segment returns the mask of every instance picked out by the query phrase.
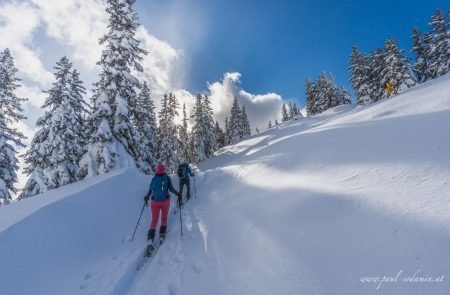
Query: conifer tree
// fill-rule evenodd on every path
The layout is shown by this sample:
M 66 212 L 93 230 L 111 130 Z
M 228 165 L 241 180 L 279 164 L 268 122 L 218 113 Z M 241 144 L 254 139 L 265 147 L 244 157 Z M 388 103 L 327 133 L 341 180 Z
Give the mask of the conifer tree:
M 418 82 L 421 83 L 425 82 L 428 78 L 428 58 L 426 50 L 426 45 L 425 41 L 429 38 L 423 39 L 419 30 L 414 26 L 412 33 L 413 44 L 411 52 L 415 54 L 415 61 L 412 69 L 416 77 Z
M 343 104 L 342 96 L 343 96 L 339 89 L 337 85 L 334 77 L 332 73 L 330 73 L 330 79 L 327 79 L 327 88 L 328 104 L 327 109 L 335 107 L 339 105 Z
M 218 150 L 224 147 L 225 145 L 225 135 L 224 131 L 221 128 L 217 120 L 215 123 L 215 126 L 214 131 L 216 142 L 216 150 Z
M 195 163 L 196 161 L 194 151 L 194 138 L 192 130 L 188 132 L 189 142 L 189 162 L 191 163 Z
M 149 173 L 155 170 L 157 163 L 157 147 L 156 149 L 157 142 L 158 130 L 154 103 L 151 96 L 151 92 L 146 82 L 144 82 L 141 87 L 137 103 L 137 112 L 135 125 L 141 137 L 139 151 L 139 159 L 138 164 L 144 173 Z
M 382 81 L 382 73 L 386 66 L 385 61 L 385 57 L 383 49 L 379 48 L 375 51 L 371 52 L 369 64 L 370 66 L 369 92 L 373 102 L 379 101 L 384 98 L 385 92 L 385 85 L 383 84 L 387 81 Z
M 243 106 L 241 112 L 241 121 L 242 131 L 241 138 L 248 137 L 246 136 L 251 136 L 251 129 L 250 124 L 246 111 L 245 106 Z
M 298 117 L 303 117 L 303 113 L 302 115 L 300 108 L 295 104 L 297 103 L 294 103 L 295 115 Z
M 385 85 L 386 81 L 390 83 L 396 88 L 398 92 L 402 92 L 415 85 L 415 81 L 409 64 L 409 59 L 403 55 L 403 50 L 398 49 L 397 41 L 391 37 L 390 39 L 386 40 L 385 49 L 384 47 L 385 53 L 383 56 L 384 62 L 384 66 L 380 73 L 380 79 L 381 85 Z M 387 91 L 384 91 L 382 97 L 385 98 L 387 97 Z
M 196 99 L 196 103 L 193 111 L 194 125 L 192 131 L 193 136 L 194 152 L 194 156 L 195 162 L 199 162 L 204 160 L 213 156 L 217 148 L 216 136 L 215 129 L 214 121 L 214 117 L 211 105 L 208 97 L 206 96 L 203 97 L 199 94 Z
M 294 111 L 296 110 L 294 110 L 292 102 L 289 102 L 289 112 L 288 110 L 289 116 L 289 120 L 293 120 L 295 115 L 294 116 Z
M 177 155 L 178 147 L 177 128 L 175 124 L 175 117 L 179 115 L 177 110 L 178 106 L 178 102 L 174 94 L 170 93 L 169 95 L 165 94 L 161 105 L 161 109 L 159 115 L 158 144 L 158 162 L 166 166 L 166 167 L 169 172 L 173 172 L 177 168 L 179 160 Z
M 189 152 L 190 146 L 190 142 L 188 126 L 188 120 L 189 120 L 187 116 L 186 104 L 184 102 L 183 107 L 183 115 L 182 124 L 179 128 L 179 157 L 181 162 L 188 162 L 190 159 L 190 150 Z
M 305 83 L 306 93 L 305 92 L 306 100 L 306 104 L 307 116 L 311 116 L 311 115 L 315 114 L 315 103 L 314 86 L 313 82 L 309 79 L 306 79 Z
M 368 57 L 360 52 L 357 46 L 354 45 L 352 48 L 352 52 L 350 56 L 350 65 L 349 70 L 351 75 L 350 79 L 352 86 L 355 91 L 356 95 L 356 100 L 357 104 L 364 105 L 370 104 L 373 100 L 370 94 L 370 74 L 369 61 Z
M 88 119 L 88 142 L 85 153 L 80 163 L 80 177 L 84 178 L 106 173 L 117 168 L 133 166 L 139 159 L 140 135 L 132 122 L 138 117 L 137 102 L 137 94 L 135 89 L 139 87 L 139 82 L 131 73 L 132 69 L 142 73 L 143 69 L 141 65 L 142 55 L 148 53 L 140 47 L 140 43 L 135 37 L 138 25 L 138 17 L 132 6 L 135 0 L 106 0 L 107 6 L 106 10 L 109 19 L 108 31 L 100 40 L 100 44 L 105 46 L 98 64 L 101 68 L 100 79 L 95 85 L 94 94 L 92 98 L 92 112 Z
M 289 115 L 286 104 L 284 103 L 283 102 L 281 113 L 282 118 L 282 122 L 285 122 L 289 120 Z
M 235 144 L 241 140 L 242 130 L 241 110 L 239 104 L 237 100 L 237 97 L 235 97 L 231 111 L 229 122 L 229 144 Z
M 316 97 L 315 97 L 317 109 L 317 113 L 321 113 L 327 110 L 330 104 L 328 95 L 329 91 L 329 86 L 328 79 L 325 72 L 322 72 L 322 73 L 318 78 L 316 82 Z
M 25 198 L 77 181 L 78 163 L 83 153 L 83 121 L 84 115 L 87 111 L 83 96 L 86 92 L 79 78 L 78 72 L 72 69 L 72 65 L 67 58 L 63 57 L 55 64 L 55 81 L 50 89 L 46 91 L 47 97 L 42 107 L 45 111 L 44 115 L 39 118 L 36 124 L 39 129 L 36 133 L 29 149 L 24 156 L 27 166 L 23 171 L 29 178 L 19 198 Z
M 317 80 L 313 82 L 307 81 L 307 106 L 308 116 L 320 113 L 327 110 L 327 109 L 332 108 L 344 103 L 343 96 L 336 84 L 332 75 L 329 80 L 325 72 L 321 73 Z
M 14 61 L 9 49 L 5 49 L 0 55 L 0 206 L 5 205 L 10 203 L 12 199 L 12 195 L 19 192 L 15 185 L 17 181 L 18 161 L 16 147 L 25 147 L 23 140 L 27 138 L 19 131 L 13 125 L 18 122 L 27 118 L 23 114 L 22 103 L 28 99 L 17 97 L 16 92 L 20 86 L 20 80 L 16 76 L 18 70 L 15 68 Z
M 206 158 L 211 158 L 216 150 L 216 140 L 214 130 L 214 116 L 210 101 L 208 96 L 204 96 L 203 102 L 202 113 L 202 117 L 205 143 L 204 144 L 205 149 L 204 151 Z
M 340 94 L 341 92 L 341 104 L 351 104 L 352 102 L 351 97 L 349 92 L 345 86 L 341 85 Z
M 273 126 L 272 127 L 272 122 L 273 121 L 269 120 L 268 125 L 268 129 L 272 128 Z
M 426 52 L 428 57 L 428 70 L 429 74 L 432 79 L 440 76 L 450 71 L 450 31 L 448 22 L 440 9 L 437 9 L 434 14 L 431 18 L 431 22 L 429 23 L 431 30 L 429 37 L 429 41 L 427 44 Z
M 340 95 L 338 91 L 337 87 L 334 82 L 333 76 L 330 81 L 324 71 L 318 78 L 317 91 L 318 89 L 317 97 L 317 101 L 319 112 L 323 112 L 330 108 L 334 107 L 340 104 Z
M 194 108 L 192 112 L 192 117 L 194 120 L 194 124 L 192 128 L 192 142 L 193 148 L 192 152 L 193 156 L 193 162 L 196 163 L 200 162 L 206 159 L 205 150 L 205 132 L 203 124 L 203 109 L 204 105 L 202 101 L 202 97 L 200 93 L 196 96 L 196 100 Z
M 230 139 L 230 131 L 229 120 L 227 116 L 225 119 L 225 131 L 224 129 L 225 135 L 225 146 L 229 144 L 230 140 L 229 137 Z

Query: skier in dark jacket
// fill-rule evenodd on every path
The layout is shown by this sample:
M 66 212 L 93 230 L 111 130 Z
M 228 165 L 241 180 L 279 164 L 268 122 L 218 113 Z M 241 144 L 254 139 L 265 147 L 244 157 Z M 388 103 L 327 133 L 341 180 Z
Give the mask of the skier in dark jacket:
M 149 190 L 147 194 L 144 199 L 145 202 L 148 206 L 148 201 L 151 196 L 151 207 L 152 219 L 150 224 L 150 228 L 147 236 L 149 244 L 153 244 L 153 242 L 155 235 L 156 229 L 159 219 L 160 212 L 162 213 L 160 231 L 160 244 L 165 239 L 167 231 L 167 219 L 168 213 L 170 206 L 170 196 L 169 191 L 176 195 L 180 198 L 181 193 L 177 192 L 174 188 L 170 177 L 166 173 L 164 165 L 160 164 L 156 167 L 156 172 L 151 182 Z
M 185 162 L 178 165 L 177 174 L 179 178 L 179 187 L 180 195 L 178 198 L 178 206 L 182 206 L 182 195 L 184 186 L 186 185 L 187 189 L 187 200 L 191 199 L 190 198 L 190 176 L 195 176 L 195 175 L 192 171 L 187 162 Z

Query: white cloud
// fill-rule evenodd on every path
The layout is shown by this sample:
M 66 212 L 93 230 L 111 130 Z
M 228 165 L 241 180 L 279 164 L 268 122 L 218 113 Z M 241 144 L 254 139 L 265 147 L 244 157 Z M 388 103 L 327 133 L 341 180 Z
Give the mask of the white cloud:
M 34 5 L 41 20 L 44 25 L 47 36 L 52 38 L 64 45 L 72 49 L 71 55 L 84 66 L 89 69 L 94 69 L 96 63 L 99 59 L 101 52 L 101 48 L 98 42 L 99 38 L 103 35 L 106 29 L 107 17 L 104 8 L 104 1 L 98 0 L 31 0 Z
M 10 48 L 15 58 L 16 65 L 25 76 L 35 81 L 41 85 L 45 85 L 51 81 L 52 75 L 44 67 L 39 56 L 39 48 L 34 46 L 33 41 L 33 35 L 40 24 L 41 20 L 35 8 L 29 3 L 19 3 L 14 2 L 10 3 L 5 3 L 0 6 L 0 48 Z
M 282 97 L 275 93 L 270 93 L 259 95 L 253 94 L 246 91 L 241 87 L 240 82 L 241 73 L 236 72 L 232 73 L 225 73 L 222 81 L 213 83 L 208 85 L 212 106 L 219 122 L 223 127 L 225 117 L 229 116 L 235 95 L 242 107 L 244 104 L 253 130 L 257 127 L 261 130 L 266 129 L 269 120 L 281 119 L 280 111 L 283 101 Z
M 144 70 L 144 72 L 140 74 L 144 80 L 148 82 L 155 97 L 156 96 L 160 96 L 164 93 L 172 89 L 172 77 L 175 63 L 180 59 L 181 52 L 176 50 L 167 43 L 158 39 L 150 34 L 148 32 L 142 25 L 137 31 L 136 36 L 141 42 L 141 47 L 148 51 L 148 55 L 145 56 L 142 63 Z

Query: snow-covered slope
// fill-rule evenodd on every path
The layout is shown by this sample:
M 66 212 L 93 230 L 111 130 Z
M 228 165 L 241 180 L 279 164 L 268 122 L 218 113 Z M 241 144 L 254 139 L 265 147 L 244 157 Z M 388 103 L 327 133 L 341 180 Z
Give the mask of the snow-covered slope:
M 321 294 L 447 294 L 450 289 L 450 142 L 450 75 L 416 87 L 391 99 L 366 107 L 338 107 L 318 116 L 283 124 L 220 151 L 218 157 L 200 164 L 200 172 L 196 178 L 197 198 L 188 204 L 183 212 L 184 237 L 180 237 L 178 217 L 170 214 L 169 237 L 154 259 L 137 273 L 136 266 L 141 257 L 149 215 L 146 211 L 134 242 L 128 242 L 140 210 L 148 179 L 133 170 L 120 171 L 94 183 L 84 182 L 50 192 L 44 196 L 0 208 L 0 294 Z M 389 275 L 395 282 L 366 282 Z M 416 282 L 418 278 L 440 279 L 444 275 L 443 282 Z

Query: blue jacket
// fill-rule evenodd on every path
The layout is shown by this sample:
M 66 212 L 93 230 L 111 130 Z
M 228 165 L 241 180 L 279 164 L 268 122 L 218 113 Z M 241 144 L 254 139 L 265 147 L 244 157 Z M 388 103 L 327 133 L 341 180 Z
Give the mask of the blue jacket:
M 194 173 L 193 175 L 192 171 L 187 163 L 183 163 L 185 164 L 182 164 L 178 167 L 185 169 L 185 176 L 187 176 L 183 179 L 189 179 L 190 176 L 194 176 Z
M 168 180 L 168 187 L 167 194 L 167 198 L 170 198 L 169 191 L 176 195 L 179 193 L 174 188 L 170 177 L 166 174 L 162 174 L 160 175 L 155 175 L 154 178 L 157 177 L 162 177 L 166 176 Z M 150 186 L 149 189 L 149 190 L 146 196 L 146 197 L 150 197 L 152 194 L 152 190 Z M 152 198 L 153 200 L 153 197 Z

